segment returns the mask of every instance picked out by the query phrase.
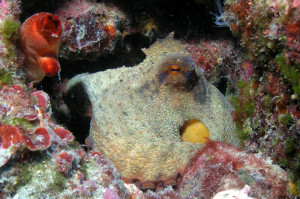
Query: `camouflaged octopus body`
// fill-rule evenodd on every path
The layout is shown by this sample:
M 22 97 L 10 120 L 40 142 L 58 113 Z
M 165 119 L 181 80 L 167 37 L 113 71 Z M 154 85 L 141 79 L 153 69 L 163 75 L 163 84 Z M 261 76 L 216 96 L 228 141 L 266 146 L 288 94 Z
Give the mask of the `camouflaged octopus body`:
M 184 46 L 174 39 L 172 34 L 165 39 L 158 41 L 149 48 L 143 50 L 147 56 L 141 64 L 131 68 L 124 67 L 91 74 L 81 74 L 72 79 L 68 85 L 68 89 L 78 83 L 82 83 L 91 101 L 93 112 L 89 138 L 94 150 L 103 153 L 112 161 L 123 178 L 128 181 L 137 179 L 143 182 L 155 182 L 175 179 L 178 173 L 182 173 L 189 163 L 190 159 L 194 156 L 197 149 L 201 148 L 203 144 L 181 142 L 179 130 L 186 120 L 198 119 L 210 130 L 210 140 L 221 140 L 239 147 L 239 142 L 233 133 L 235 128 L 230 114 L 233 109 L 229 103 L 221 93 L 206 80 L 201 69 L 189 58 Z M 175 75 L 170 73 L 170 65 L 180 65 L 180 71 L 175 71 Z

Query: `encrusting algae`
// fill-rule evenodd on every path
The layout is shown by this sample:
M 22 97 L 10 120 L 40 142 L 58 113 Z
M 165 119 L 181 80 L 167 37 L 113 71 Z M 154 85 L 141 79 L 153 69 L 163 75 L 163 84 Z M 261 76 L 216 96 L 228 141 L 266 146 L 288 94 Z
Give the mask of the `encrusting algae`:
M 153 189 L 164 186 L 175 185 L 178 175 L 183 173 L 198 150 L 202 148 L 203 143 L 182 142 L 181 131 L 186 123 L 194 120 L 201 123 L 196 123 L 196 129 L 200 127 L 208 131 L 202 135 L 202 139 L 207 139 L 227 142 L 239 148 L 240 142 L 234 133 L 235 129 L 231 114 L 233 108 L 223 95 L 205 79 L 202 68 L 196 65 L 188 55 L 185 45 L 173 39 L 172 33 L 166 39 L 159 40 L 147 49 L 142 49 L 147 57 L 141 64 L 130 68 L 124 67 L 91 74 L 81 74 L 70 80 L 67 86 L 68 95 L 73 95 L 78 85 L 82 86 L 90 99 L 93 111 L 89 139 L 94 151 L 99 151 L 111 160 L 121 175 L 124 182 L 139 182 L 142 189 Z

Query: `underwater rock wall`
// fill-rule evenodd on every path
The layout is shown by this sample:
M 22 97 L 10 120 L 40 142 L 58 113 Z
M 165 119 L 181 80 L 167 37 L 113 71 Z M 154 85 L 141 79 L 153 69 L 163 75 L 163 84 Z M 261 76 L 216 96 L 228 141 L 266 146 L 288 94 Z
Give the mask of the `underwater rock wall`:
M 240 197 L 257 198 L 292 198 L 299 197 L 300 182 L 299 171 L 299 115 L 299 0 L 281 1 L 260 1 L 248 0 L 226 1 L 223 14 L 219 2 L 217 14 L 212 15 L 212 1 L 191 1 L 187 4 L 173 1 L 111 1 L 106 3 L 84 0 L 69 1 L 65 4 L 55 0 L 41 3 L 37 1 L 0 0 L 0 190 L 0 198 L 155 198 L 209 198 L 227 193 L 236 194 Z M 81 126 L 82 121 L 70 121 L 74 113 L 71 106 L 67 107 L 63 99 L 67 80 L 76 73 L 74 62 L 85 72 L 101 71 L 113 67 L 105 62 L 112 60 L 122 66 L 120 59 L 132 59 L 131 63 L 141 62 L 145 56 L 140 48 L 149 46 L 157 37 L 162 38 L 174 30 L 176 38 L 188 45 L 188 53 L 182 49 L 187 47 L 169 38 L 169 45 L 160 40 L 148 50 L 143 49 L 147 56 L 143 63 L 131 68 L 124 67 L 103 72 L 112 76 L 100 75 L 102 80 L 95 82 L 101 89 L 88 85 L 90 95 L 105 93 L 101 98 L 92 100 L 96 105 L 106 101 L 106 106 L 95 108 L 92 130 L 96 135 L 103 125 L 106 132 L 116 132 L 108 139 L 106 150 L 110 145 L 119 152 L 129 139 L 133 139 L 130 152 L 136 152 L 136 148 L 145 147 L 142 154 L 129 153 L 124 155 L 131 165 L 139 165 L 148 160 L 144 154 L 150 155 L 150 160 L 160 160 L 151 168 L 134 168 L 135 173 L 122 170 L 119 154 L 110 156 L 111 151 L 102 150 L 101 143 L 90 137 L 90 144 L 100 151 L 90 151 L 78 141 L 80 136 L 88 136 Z M 33 14 L 50 11 L 60 16 L 66 32 L 59 54 L 61 69 L 59 76 L 45 77 L 37 86 L 25 81 L 25 57 L 19 45 L 19 29 L 22 22 Z M 207 126 L 212 140 L 226 140 L 244 148 L 238 149 L 221 141 L 208 142 L 206 131 L 199 140 L 206 144 L 182 143 L 181 134 L 199 127 Z M 88 118 L 92 111 L 88 108 L 81 113 L 82 107 L 76 106 L 77 111 Z M 190 131 L 187 137 L 192 140 L 198 137 L 197 131 Z M 225 99 L 211 84 L 217 87 L 232 104 L 233 108 Z M 174 143 L 169 153 L 164 147 L 166 143 Z M 75 135 L 69 131 L 70 127 L 79 128 Z M 94 75 L 82 75 L 86 81 L 98 80 L 88 78 Z M 139 58 L 134 57 L 128 52 L 140 52 Z M 231 134 L 233 121 L 238 134 Z M 228 130 L 226 136 L 220 132 L 225 125 Z M 219 23 L 223 27 L 214 27 L 213 18 Z M 131 136 L 121 137 L 118 132 L 124 132 Z M 165 176 L 156 176 L 161 171 L 167 171 Z M 152 148 L 158 142 L 156 150 L 148 151 L 148 147 Z M 115 48 L 123 54 L 114 56 Z M 234 112 L 220 111 L 220 106 L 229 110 Z M 174 159 L 183 162 L 164 162 Z M 144 144 L 145 140 L 150 140 L 152 144 Z M 81 100 L 75 95 L 74 102 Z M 91 19 L 95 24 L 87 24 Z M 140 161 L 132 157 L 142 157 Z M 132 93 L 128 99 L 128 90 Z M 103 111 L 111 113 L 106 116 Z M 208 82 L 204 78 L 201 67 Z M 112 161 L 106 157 L 114 157 Z M 177 92 L 171 92 L 170 87 Z
M 246 149 L 252 152 L 256 152 L 261 151 L 269 155 L 273 161 L 289 171 L 291 179 L 290 189 L 296 196 L 300 187 L 299 173 L 300 169 L 299 164 L 299 145 L 300 137 L 298 133 L 300 128 L 299 123 L 300 116 L 299 111 L 299 63 L 299 46 L 300 42 L 299 33 L 300 28 L 299 19 L 299 15 L 300 9 L 298 0 L 286 1 L 234 1 L 228 0 L 225 4 L 225 17 L 231 30 L 239 41 L 240 45 L 244 47 L 248 59 L 243 68 L 253 68 L 253 75 L 250 79 L 250 82 L 244 81 L 240 81 L 236 86 L 238 90 L 239 94 L 231 100 L 236 110 L 233 115 L 235 119 L 240 136 L 244 141 Z

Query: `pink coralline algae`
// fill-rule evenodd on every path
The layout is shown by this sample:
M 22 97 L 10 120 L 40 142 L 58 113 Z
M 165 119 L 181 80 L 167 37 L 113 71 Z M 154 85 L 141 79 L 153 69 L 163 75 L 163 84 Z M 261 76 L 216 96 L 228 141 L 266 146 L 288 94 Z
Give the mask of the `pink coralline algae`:
M 103 199 L 121 199 L 117 193 L 112 189 L 108 188 L 108 190 L 107 188 L 103 195 Z
M 0 167 L 1 167 L 9 160 L 11 156 L 15 154 L 15 153 L 20 147 L 22 143 L 21 135 L 16 127 L 9 125 L 2 125 L 0 122 Z
M 20 85 L 14 85 L 10 86 L 4 85 L 0 90 L 0 118 L 5 119 L 22 119 L 28 121 L 36 122 L 39 120 L 40 123 L 45 123 L 50 107 L 50 102 L 48 94 L 42 91 L 37 91 L 33 89 L 25 89 Z
M 228 40 L 215 40 L 217 41 L 209 40 L 200 40 L 200 41 L 189 44 L 189 52 L 190 52 L 193 59 L 197 64 L 203 68 L 206 74 L 210 74 L 214 72 L 216 72 L 216 67 L 221 64 L 224 60 L 225 58 L 229 57 L 232 52 L 234 51 L 234 47 L 232 42 Z
M 19 8 L 20 2 L 18 1 L 2 0 L 0 2 L 0 20 L 3 19 L 5 19 L 11 17 L 16 14 L 19 14 L 20 12 Z
M 299 18 L 300 10 L 300 1 L 298 0 L 294 0 L 292 4 L 291 4 L 289 21 L 286 26 L 286 44 L 285 42 L 287 49 L 285 55 L 288 60 L 297 64 L 300 64 L 300 33 L 299 35 L 300 29 L 300 22 Z
M 34 132 L 23 132 L 22 134 L 22 138 L 28 149 L 32 150 L 33 151 L 38 150 L 42 150 L 46 149 L 50 147 L 51 143 L 60 144 L 58 145 L 64 144 L 73 140 L 73 136 L 71 132 L 61 127 L 56 128 L 52 130 L 51 128 L 47 127 L 37 127 Z
M 50 100 L 48 94 L 44 93 L 46 92 L 40 91 L 36 91 L 31 94 L 36 98 L 37 102 L 37 106 L 43 111 L 46 112 L 50 105 Z
M 34 133 L 23 133 L 22 138 L 24 142 L 28 148 L 29 149 L 33 151 L 38 150 L 44 150 L 46 149 L 50 146 L 51 142 L 51 138 L 49 133 L 47 129 L 43 127 L 37 127 L 39 128 L 35 129 Z
M 20 131 L 16 126 L 6 125 L 2 125 L 1 123 L 0 128 L 0 167 L 3 166 L 12 155 L 15 154 L 22 144 L 23 143 L 29 150 L 34 151 L 42 151 L 50 147 L 52 142 L 60 145 L 69 142 L 73 140 L 73 136 L 71 132 L 61 127 L 55 128 L 53 131 L 49 128 L 41 127 L 37 127 L 34 132 L 26 131 L 19 127 Z M 74 153 L 76 157 L 81 158 L 83 152 L 79 151 Z M 66 165 L 61 165 L 62 168 Z M 62 156 L 65 157 L 65 155 Z
M 23 143 L 26 148 L 32 151 L 42 151 L 50 147 L 52 143 L 56 145 L 63 145 L 73 140 L 74 138 L 71 132 L 64 128 L 55 124 L 51 119 L 50 113 L 50 101 L 49 97 L 45 92 L 32 89 L 25 90 L 21 85 L 13 85 L 11 86 L 3 86 L 0 91 L 0 117 L 5 125 L 1 125 L 1 146 L 0 150 L 1 158 L 1 162 L 0 166 L 3 166 L 12 155 L 15 154 Z
M 288 198 L 287 188 L 288 180 L 288 174 L 277 166 L 273 165 L 262 157 L 259 157 L 252 154 L 247 154 L 243 151 L 221 142 L 210 142 L 200 151 L 198 157 L 193 164 L 185 173 L 182 180 L 179 185 L 180 192 L 184 198 L 212 198 L 217 192 L 233 189 L 242 189 L 245 185 L 249 185 L 251 188 L 250 196 L 256 198 Z
M 188 43 L 188 50 L 192 58 L 196 63 L 204 69 L 205 75 L 208 80 L 215 85 L 217 83 L 214 81 L 219 81 L 223 76 L 230 79 L 230 83 L 233 87 L 238 81 L 242 79 L 249 80 L 253 74 L 253 63 L 249 60 L 244 58 L 242 53 L 239 48 L 235 45 L 233 41 L 229 40 L 205 40 L 204 39 Z
M 72 162 L 74 158 L 72 154 L 65 152 L 61 153 L 57 158 L 56 161 L 58 168 L 61 172 L 67 172 L 69 171 L 72 164 Z
M 18 118 L 23 118 L 27 120 L 36 120 L 37 118 L 37 113 L 32 102 L 30 98 L 30 95 L 26 94 L 21 85 L 14 85 L 10 87 L 8 86 L 3 86 L 1 90 L 0 91 L 0 117 L 7 116 L 7 117 Z
M 9 6 L 5 0 L 2 0 L 0 3 L 0 12 L 1 10 L 0 18 L 2 18 L 9 13 Z
M 298 0 L 293 0 L 292 6 L 296 8 L 296 7 L 300 7 L 300 1 Z
M 254 74 L 254 68 L 253 64 L 250 60 L 246 59 L 246 61 L 245 59 L 241 65 L 244 70 L 244 80 L 248 82 L 253 74 Z
M 52 130 L 54 131 L 56 135 L 58 135 L 63 142 L 69 142 L 73 140 L 74 138 L 71 132 L 64 128 L 60 127 L 56 128 Z
M 300 33 L 299 35 L 300 29 L 300 21 L 296 21 L 296 18 L 295 21 L 289 24 L 288 25 L 286 29 L 286 45 L 288 48 L 286 53 L 286 57 L 290 60 L 298 64 L 300 64 Z M 298 8 L 299 12 L 298 14 L 300 14 L 300 5 Z
M 70 151 L 63 151 L 56 159 L 56 163 L 60 171 L 65 175 L 72 175 L 75 177 L 68 181 L 68 186 L 73 198 L 75 196 L 83 197 L 113 199 L 118 199 L 129 198 L 128 191 L 124 186 L 124 182 L 120 180 L 120 177 L 113 166 L 109 161 L 109 160 L 97 152 L 89 153 L 83 153 L 83 156 L 79 156 L 78 152 Z M 81 171 L 81 164 L 85 167 L 89 173 L 87 175 Z
M 97 56 L 112 52 L 118 39 L 122 35 L 122 31 L 126 32 L 129 27 L 129 21 L 125 14 L 115 7 L 108 6 L 103 3 L 98 3 L 85 0 L 74 0 L 67 3 L 59 9 L 56 14 L 59 16 L 62 21 L 64 30 L 60 52 L 60 56 L 65 58 L 83 55 L 84 56 Z

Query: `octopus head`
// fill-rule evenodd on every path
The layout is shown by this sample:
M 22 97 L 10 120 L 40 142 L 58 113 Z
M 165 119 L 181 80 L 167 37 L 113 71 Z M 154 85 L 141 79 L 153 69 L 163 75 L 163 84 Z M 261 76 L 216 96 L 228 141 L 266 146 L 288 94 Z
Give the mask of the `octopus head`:
M 195 86 L 198 82 L 199 77 L 196 71 L 197 66 L 198 67 L 190 57 L 183 54 L 177 53 L 175 53 L 163 58 L 159 67 L 158 68 L 158 74 L 157 72 L 160 82 L 160 84 L 164 84 L 170 86 L 171 86 L 176 89 L 182 91 L 191 91 Z

